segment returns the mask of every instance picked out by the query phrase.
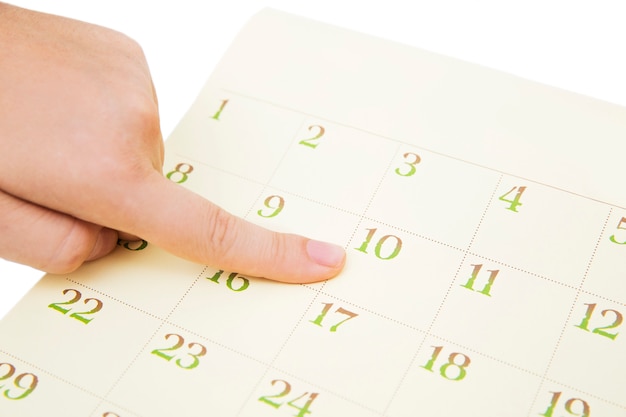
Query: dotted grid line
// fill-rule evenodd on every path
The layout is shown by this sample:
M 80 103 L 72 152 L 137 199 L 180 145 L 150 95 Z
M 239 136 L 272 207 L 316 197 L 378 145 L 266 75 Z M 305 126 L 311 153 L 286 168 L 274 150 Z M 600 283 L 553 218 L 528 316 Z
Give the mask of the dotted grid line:
M 590 268 L 595 258 L 599 246 L 603 236 L 604 236 L 609 219 L 612 213 L 612 209 L 610 209 L 597 240 L 591 255 L 588 261 L 582 278 L 577 289 L 576 294 L 562 328 L 558 339 L 555 345 L 551 356 L 549 360 L 534 398 L 531 407 L 528 411 L 527 416 L 530 416 L 533 412 L 532 407 L 536 402 L 545 384 L 548 374 L 559 349 L 565 332 L 567 328 L 567 323 L 569 323 L 580 296 L 581 291 L 587 278 Z M 622 405 L 621 408 L 626 409 L 626 405 Z
M 386 414 L 389 408 L 393 402 L 400 388 L 404 382 L 417 357 L 417 356 L 422 349 L 427 338 L 432 335 L 432 329 L 439 316 L 443 307 L 446 302 L 468 254 L 472 246 L 489 208 L 497 190 L 504 176 L 501 174 L 494 188 L 478 223 L 471 239 L 461 261 L 458 266 L 453 278 L 450 283 L 434 316 L 422 340 L 418 346 L 405 371 L 395 389 L 385 408 L 384 413 Z
M 179 299 L 175 305 L 164 319 L 162 319 L 159 325 L 141 348 L 115 381 L 110 388 L 105 394 L 103 399 L 98 403 L 91 413 L 93 415 L 102 404 L 104 401 L 111 402 L 106 399 L 119 383 L 145 350 L 148 345 L 162 328 L 169 318 L 181 303 L 205 272 L 208 266 L 205 266 L 185 292 Z M 136 414 L 134 411 L 121 407 L 119 407 L 129 412 Z

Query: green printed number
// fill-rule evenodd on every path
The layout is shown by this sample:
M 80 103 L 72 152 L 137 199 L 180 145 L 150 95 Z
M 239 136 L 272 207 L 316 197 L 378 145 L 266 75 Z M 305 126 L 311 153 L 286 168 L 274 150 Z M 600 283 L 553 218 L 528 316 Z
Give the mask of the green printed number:
M 417 169 L 416 165 L 420 163 L 421 159 L 419 155 L 411 152 L 408 152 L 403 155 L 404 159 L 404 163 L 402 167 L 399 167 L 395 169 L 396 174 L 407 177 L 414 175 Z M 401 169 L 405 168 L 406 170 Z
M 325 134 L 325 128 L 319 125 L 312 125 L 307 128 L 314 136 L 299 141 L 299 144 L 304 145 L 310 147 L 314 149 L 319 145 L 319 141 L 321 137 Z
M 591 332 L 608 338 L 614 340 L 618 336 L 618 332 L 608 332 L 609 329 L 615 329 L 621 325 L 623 321 L 623 315 L 618 311 L 611 309 L 606 309 L 601 311 L 602 317 L 613 316 L 613 320 L 612 324 L 602 327 L 593 328 Z M 596 305 L 595 303 L 585 303 L 587 309 L 584 317 L 580 324 L 574 326 L 586 331 L 589 331 L 589 323 L 592 318 Z
M 183 353 L 177 352 L 183 348 L 185 342 L 183 337 L 177 334 L 168 334 L 164 337 L 167 340 L 171 338 L 175 339 L 175 343 L 171 346 L 166 348 L 154 349 L 151 353 L 170 362 L 172 359 L 177 358 L 175 364 L 180 368 L 188 370 L 196 368 L 200 362 L 200 357 L 204 356 L 207 352 L 206 347 L 198 343 L 194 342 L 189 343 L 186 350 Z
M 221 101 L 221 104 L 219 108 L 215 114 L 213 115 L 212 119 L 217 120 L 219 120 L 219 118 L 222 112 L 227 104 L 229 100 L 227 99 L 225 99 Z
M 303 417 L 307 414 L 311 413 L 310 408 L 311 404 L 317 397 L 319 393 L 310 393 L 306 392 L 288 401 L 291 390 L 291 386 L 287 381 L 281 380 L 274 380 L 271 382 L 272 386 L 276 385 L 283 386 L 282 390 L 276 394 L 261 396 L 258 400 L 279 410 L 284 404 L 297 410 L 297 414 L 292 414 L 296 417 Z
M 33 392 L 37 386 L 38 382 L 38 377 L 31 373 L 22 373 L 15 376 L 16 369 L 11 363 L 0 363 L 0 393 L 2 393 L 2 397 L 11 400 L 20 400 L 25 398 Z
M 564 404 L 564 408 L 566 412 L 573 416 L 586 417 L 590 417 L 590 408 L 587 402 L 579 398 L 572 398 L 567 400 Z M 555 417 L 554 412 L 559 402 L 562 392 L 549 392 L 553 395 L 551 401 L 545 412 L 539 415 L 546 417 Z
M 342 324 L 359 315 L 340 307 L 335 310 L 335 313 L 346 317 L 330 326 L 329 331 L 332 332 L 336 332 L 338 327 Z M 333 303 L 322 303 L 324 306 L 321 313 L 317 317 L 315 320 L 310 320 L 310 322 L 319 326 L 323 327 L 322 323 L 328 312 L 333 307 Z
M 523 204 L 520 201 L 522 195 L 527 188 L 524 186 L 518 186 L 520 187 L 515 186 L 505 194 L 499 197 L 499 200 L 509 203 L 509 206 L 505 208 L 514 212 L 518 212 L 517 208 Z M 510 198 L 509 196 L 515 191 L 515 195 Z
M 402 241 L 399 237 L 392 235 L 385 235 L 379 239 L 375 245 L 374 252 L 376 257 L 382 260 L 389 260 L 394 258 L 399 254 L 402 247 Z M 375 228 L 367 229 L 368 233 L 361 246 L 355 249 L 364 253 L 368 253 L 368 248 L 377 231 L 376 227 Z M 390 242 L 387 245 L 386 242 Z M 386 249 L 383 249 L 384 245 Z
M 491 289 L 500 270 L 489 270 L 486 272 L 490 272 L 487 282 L 483 286 L 482 290 L 478 291 L 479 293 L 487 296 L 491 296 Z M 473 268 L 474 267 L 471 275 L 467 282 L 461 286 L 475 292 L 474 285 L 477 279 L 479 273 L 483 266 L 482 264 L 472 264 Z
M 440 375 L 448 380 L 457 381 L 464 379 L 467 373 L 467 368 L 471 362 L 470 358 L 466 355 L 458 352 L 453 352 L 448 357 L 448 361 L 439 367 L 439 371 Z M 433 373 L 433 369 L 444 346 L 432 346 L 434 350 L 428 362 L 421 367 Z
M 626 217 L 622 217 L 617 227 L 618 230 L 624 230 L 625 232 L 622 232 L 623 235 L 626 236 L 626 222 Z M 612 234 L 609 239 L 614 243 L 621 245 L 626 245 L 626 239 L 624 240 L 618 240 L 615 234 Z
M 236 292 L 240 292 L 246 290 L 249 286 L 250 282 L 248 278 L 242 276 L 238 276 L 237 272 L 229 273 L 226 283 L 227 288 L 231 290 Z M 224 270 L 219 270 L 210 278 L 207 277 L 208 280 L 219 284 L 219 280 L 224 272 Z M 237 279 L 237 282 L 234 281 Z
M 257 211 L 257 214 L 262 217 L 269 218 L 277 216 L 283 209 L 285 203 L 284 198 L 278 195 L 274 195 L 267 197 L 264 201 L 264 206 L 266 207 Z M 266 208 L 270 210 L 265 210 Z
M 172 181 L 176 183 L 183 183 L 188 180 L 188 175 L 193 171 L 194 167 L 187 163 L 180 163 L 175 166 L 175 169 L 167 173 L 166 177 Z
M 95 314 L 101 310 L 103 306 L 102 301 L 94 298 L 85 298 L 83 302 L 86 305 L 90 304 L 95 306 L 89 310 L 71 313 L 69 317 L 77 320 L 85 324 L 89 324 L 93 319 L 93 317 L 87 318 L 86 316 Z M 72 289 L 65 289 L 62 294 L 66 295 L 71 292 L 73 295 L 71 299 L 67 301 L 52 303 L 47 306 L 63 314 L 66 314 L 71 311 L 74 307 L 73 305 L 80 301 L 82 295 L 78 290 Z

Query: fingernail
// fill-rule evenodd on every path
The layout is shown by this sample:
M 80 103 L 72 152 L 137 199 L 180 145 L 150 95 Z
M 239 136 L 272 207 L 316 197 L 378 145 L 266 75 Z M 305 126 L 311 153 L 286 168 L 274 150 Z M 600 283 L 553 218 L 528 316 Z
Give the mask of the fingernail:
M 306 245 L 307 252 L 310 258 L 318 264 L 328 267 L 333 267 L 333 268 L 341 266 L 345 260 L 345 252 L 343 248 L 337 245 L 314 240 L 309 240 Z

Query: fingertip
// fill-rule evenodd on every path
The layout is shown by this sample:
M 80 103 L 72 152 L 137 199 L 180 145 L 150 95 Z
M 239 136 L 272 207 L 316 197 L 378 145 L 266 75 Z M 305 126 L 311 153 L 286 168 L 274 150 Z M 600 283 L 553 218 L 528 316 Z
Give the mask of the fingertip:
M 310 260 L 323 267 L 327 268 L 331 271 L 336 271 L 333 276 L 341 270 L 345 264 L 346 256 L 345 250 L 339 246 L 331 243 L 310 239 L 306 242 L 306 252 Z

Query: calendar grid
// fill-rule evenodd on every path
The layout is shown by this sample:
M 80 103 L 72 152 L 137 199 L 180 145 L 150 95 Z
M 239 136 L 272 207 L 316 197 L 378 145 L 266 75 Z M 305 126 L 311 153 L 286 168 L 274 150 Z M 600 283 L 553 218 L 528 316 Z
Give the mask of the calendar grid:
M 466 249 L 462 249 L 454 245 L 435 239 L 396 225 L 387 223 L 377 218 L 368 215 L 368 210 L 370 205 L 385 177 L 381 177 L 364 211 L 360 213 L 340 207 L 282 188 L 270 185 L 271 179 L 263 184 L 263 189 L 254 201 L 257 202 L 270 186 L 285 196 L 297 197 L 312 203 L 356 216 L 358 216 L 359 220 L 351 235 L 345 248 L 349 249 L 364 220 L 380 223 L 393 230 L 401 231 L 410 235 L 452 248 L 464 253 L 463 257 L 457 267 L 457 271 L 439 308 L 440 311 L 446 301 L 447 296 L 457 280 L 467 256 L 475 256 L 541 279 L 562 287 L 576 290 L 578 294 L 583 293 L 593 295 L 585 290 L 582 284 L 575 286 L 551 278 L 542 274 L 503 261 L 495 258 L 487 257 L 479 251 L 473 250 L 472 246 L 484 217 L 487 213 L 499 187 L 504 177 L 514 178 L 528 184 L 532 184 L 544 186 L 556 191 L 567 193 L 574 196 L 583 198 L 613 207 L 606 203 L 592 199 L 552 186 L 488 168 L 464 160 L 421 148 L 415 145 L 397 140 L 376 135 L 383 140 L 391 141 L 397 144 L 395 152 L 385 171 L 385 176 L 394 160 L 401 151 L 402 146 L 408 146 L 437 154 L 444 157 L 500 174 L 497 183 L 492 189 L 491 195 L 483 212 L 482 216 Z M 316 297 L 309 305 L 304 315 L 308 313 L 318 296 L 323 295 L 342 302 L 348 305 L 357 307 L 361 310 L 407 327 L 424 335 L 405 371 L 405 376 L 415 361 L 417 356 L 422 349 L 429 335 L 431 336 L 464 349 L 464 351 L 483 356 L 504 365 L 514 368 L 541 379 L 540 383 L 530 409 L 532 414 L 532 407 L 535 407 L 545 380 L 552 380 L 548 377 L 549 365 L 543 374 L 479 351 L 456 341 L 443 337 L 432 332 L 432 327 L 436 320 L 439 313 L 436 313 L 428 329 L 424 330 L 394 319 L 361 305 L 337 296 L 324 290 L 325 282 L 319 289 L 306 285 L 304 286 L 317 293 Z M 301 114 L 315 120 L 322 120 L 325 124 L 338 125 L 342 124 L 309 114 Z M 272 103 L 265 102 L 265 104 L 295 113 L 299 113 L 293 109 L 286 108 Z M 394 402 L 395 392 L 384 411 L 377 411 L 381 415 L 386 415 L 388 408 Z M 612 401 L 597 395 L 589 395 L 589 396 L 613 405 Z M 566 323 L 568 322 L 578 299 L 577 297 L 571 307 Z M 605 229 L 612 210 L 611 208 L 604 224 Z M 404 375 L 396 387 L 396 391 L 402 384 L 404 380 Z M 258 100 L 239 94 L 239 96 L 260 102 L 264 100 Z M 253 205 L 247 210 L 248 215 L 254 211 Z M 361 130 L 352 126 L 342 125 L 350 129 Z M 259 183 L 252 178 L 243 178 L 249 181 Z M 290 149 L 294 146 L 295 140 L 291 140 Z M 616 300 L 609 300 L 618 304 L 624 304 Z M 205 164 L 204 162 L 197 160 L 198 164 Z M 563 384 L 562 381 L 555 380 L 558 384 Z M 626 409 L 623 405 L 613 404 L 615 405 Z M 232 91 L 228 92 L 233 95 L 238 95 Z M 325 388 L 326 393 L 333 392 Z M 271 177 L 276 174 L 277 167 Z M 281 159 L 281 161 L 285 158 L 286 152 Z M 608 300 L 607 296 L 600 298 Z M 265 375 L 259 381 L 260 385 Z M 190 158 L 179 154 L 180 157 Z M 291 330 L 292 335 L 295 329 Z M 299 130 L 303 128 L 303 123 Z M 562 332 L 566 330 L 563 327 Z M 292 376 L 302 378 L 296 375 Z M 243 405 L 240 411 L 244 409 Z

